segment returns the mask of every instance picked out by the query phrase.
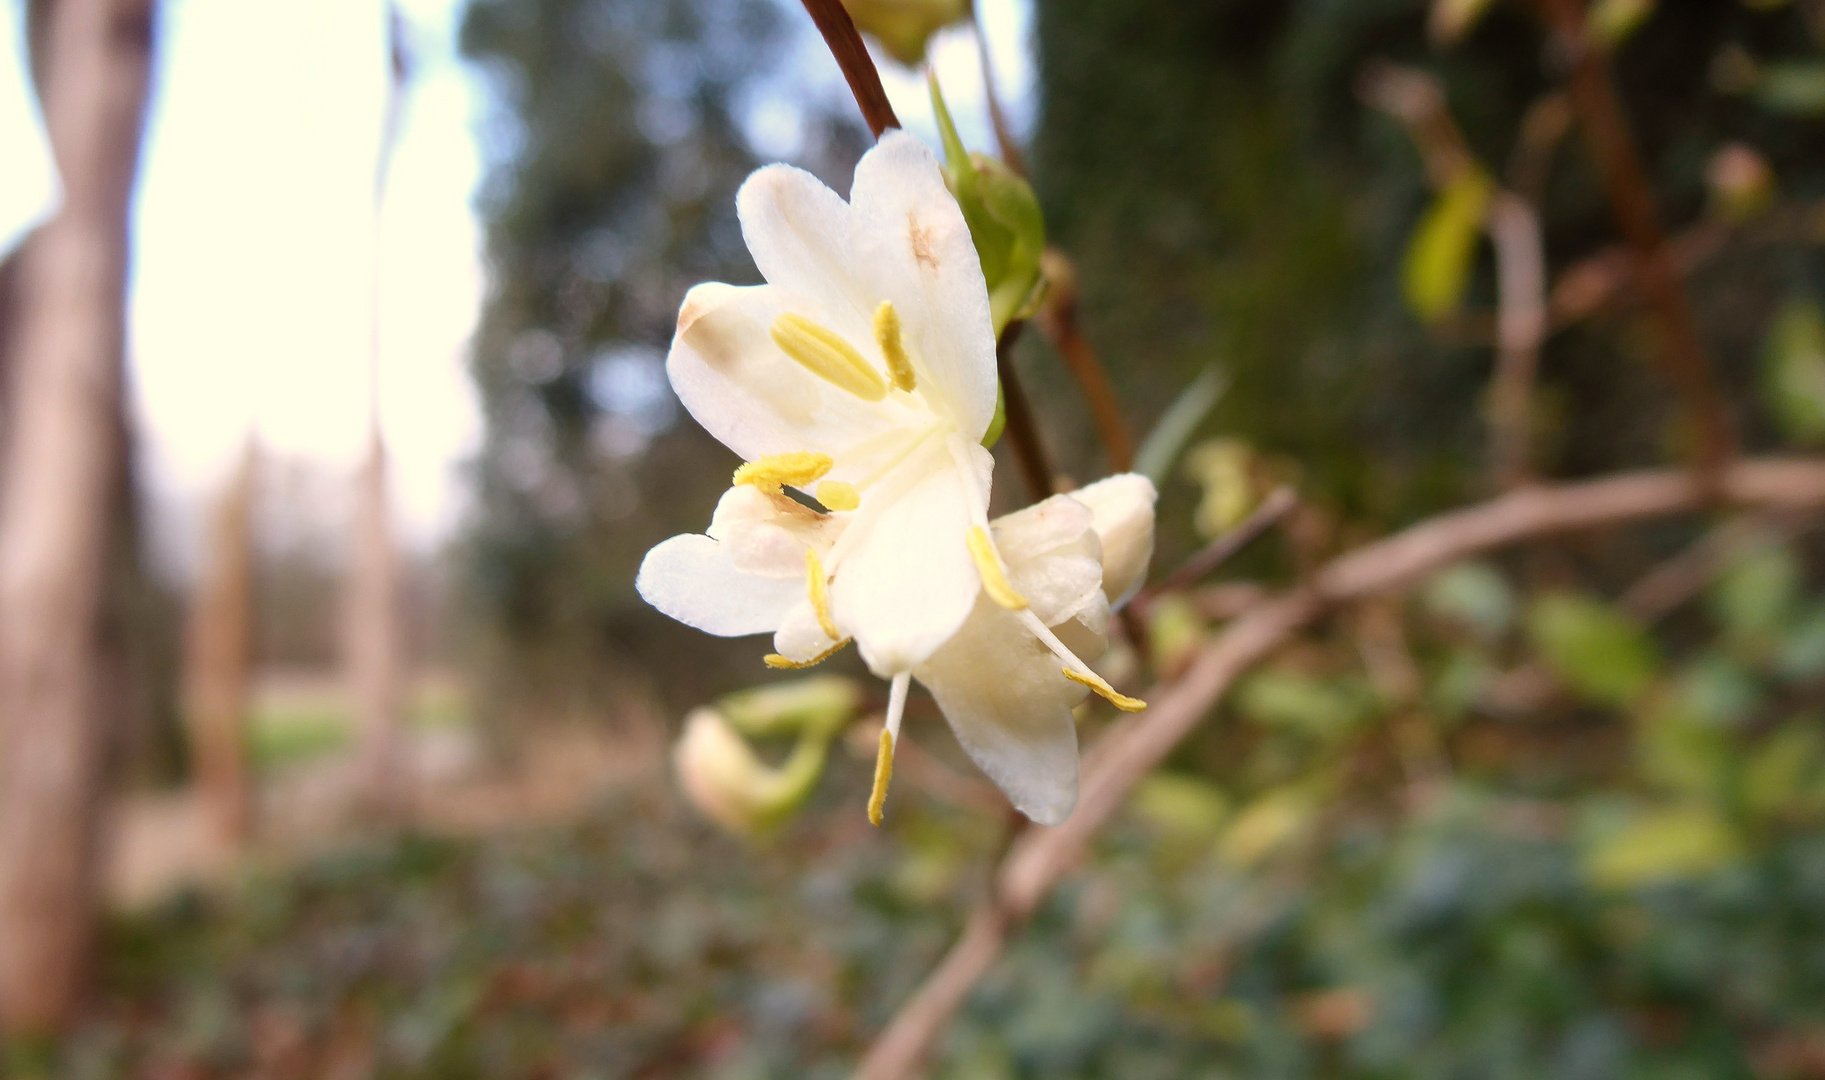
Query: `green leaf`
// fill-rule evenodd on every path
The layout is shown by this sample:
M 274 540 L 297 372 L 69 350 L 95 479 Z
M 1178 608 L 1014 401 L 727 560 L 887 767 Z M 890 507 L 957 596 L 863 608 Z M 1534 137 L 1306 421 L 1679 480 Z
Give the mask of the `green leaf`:
M 1556 673 L 1572 690 L 1597 703 L 1620 706 L 1634 702 L 1651 684 L 1660 665 L 1657 649 L 1644 628 L 1627 616 L 1594 598 L 1559 592 L 1536 599 L 1528 613 L 1527 626 L 1532 642 Z
M 1404 295 L 1411 309 L 1425 323 L 1437 322 L 1457 308 L 1468 285 L 1484 217 L 1493 188 L 1486 174 L 1473 170 L 1465 173 L 1435 197 L 1410 239 L 1403 266 Z
M 1222 397 L 1228 385 L 1228 378 L 1214 365 L 1205 369 L 1175 397 L 1142 442 L 1135 456 L 1134 470 L 1151 479 L 1157 488 L 1163 487 L 1175 462 L 1198 427 Z
M 1775 673 L 1785 678 L 1798 681 L 1809 681 L 1825 675 L 1825 605 L 1815 605 L 1798 619 L 1779 647 L 1774 664 Z
M 1802 583 L 1802 569 L 1792 551 L 1779 543 L 1760 543 L 1732 557 L 1709 592 L 1710 607 L 1727 635 L 1735 641 L 1759 649 L 1769 647 L 1789 620 Z
M 1316 818 L 1320 802 L 1317 791 L 1309 784 L 1295 784 L 1272 789 L 1254 800 L 1237 815 L 1223 837 L 1218 849 L 1225 859 L 1237 865 L 1250 866 L 1304 834 Z
M 1594 34 L 1610 48 L 1615 48 L 1625 41 L 1648 20 L 1655 10 L 1656 0 L 1598 0 L 1590 9 L 1587 20 Z
M 1513 625 L 1516 607 L 1515 598 L 1505 578 L 1487 563 L 1463 561 L 1436 574 L 1427 585 L 1423 594 L 1424 603 L 1435 615 L 1464 624 L 1486 639 L 1497 639 Z
M 1825 440 L 1825 315 L 1814 300 L 1796 297 L 1784 304 L 1775 317 L 1765 345 L 1763 360 L 1763 383 L 1766 400 L 1782 433 L 1793 442 L 1812 445 Z
M 969 0 L 842 0 L 859 29 L 873 36 L 894 60 L 910 68 L 924 61 L 930 38 L 946 26 L 963 21 L 970 14 Z
M 1743 793 L 1745 806 L 1757 815 L 1814 814 L 1825 809 L 1825 734 L 1821 734 L 1818 716 L 1807 716 L 1788 721 L 1762 742 L 1749 756 L 1744 766 Z
M 1045 244 L 1044 218 L 1035 193 L 1027 182 L 1005 164 L 987 156 L 968 152 L 959 137 L 934 72 L 928 72 L 928 85 L 945 157 L 944 174 L 963 214 L 977 252 L 990 295 L 994 329 L 998 335 L 1010 321 L 1030 314 L 1044 289 L 1040 263 Z
M 1322 680 L 1299 674 L 1269 669 L 1255 674 L 1239 688 L 1236 699 L 1238 710 L 1251 721 L 1264 727 L 1288 729 L 1326 740 L 1345 734 L 1373 714 L 1375 702 L 1361 686 L 1350 686 L 1334 680 Z
M 1635 813 L 1620 828 L 1610 831 L 1588 850 L 1583 864 L 1587 878 L 1598 888 L 1629 889 L 1662 882 L 1700 877 L 1724 866 L 1735 858 L 1739 849 L 1735 835 L 1713 809 L 1703 806 L 1678 806 Z
M 1206 780 L 1183 774 L 1161 772 L 1150 775 L 1137 786 L 1130 798 L 1130 811 L 1140 820 L 1158 832 L 1179 842 L 1194 843 L 1213 843 L 1229 814 L 1229 800 L 1220 788 Z
M 1758 102 L 1770 111 L 1800 116 L 1814 116 L 1825 114 L 1825 63 L 1813 62 L 1771 63 L 1764 68 L 1755 89 L 1755 96 Z

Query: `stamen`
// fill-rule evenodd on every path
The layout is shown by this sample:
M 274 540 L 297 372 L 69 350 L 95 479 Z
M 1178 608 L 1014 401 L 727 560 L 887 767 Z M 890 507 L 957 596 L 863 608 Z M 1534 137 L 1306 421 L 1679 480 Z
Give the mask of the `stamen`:
M 830 456 L 805 450 L 765 456 L 740 466 L 732 476 L 733 485 L 751 484 L 771 494 L 782 494 L 782 485 L 788 485 L 802 489 L 829 472 L 833 464 Z
M 899 733 L 911 677 L 910 673 L 905 672 L 895 675 L 891 683 L 886 720 L 878 746 L 874 783 L 868 805 L 868 816 L 871 824 L 878 826 L 882 820 L 882 812 L 892 773 L 893 754 Z
M 817 501 L 830 510 L 840 512 L 856 510 L 860 503 L 859 493 L 854 485 L 846 482 L 833 480 L 820 483 L 816 490 Z
M 969 527 L 966 536 L 966 541 L 979 573 L 984 589 L 996 603 L 1010 610 L 1024 610 L 1029 602 L 1010 586 L 1003 571 L 1000 560 L 986 529 L 979 525 Z
M 1017 616 L 1030 632 L 1064 663 L 1063 674 L 1072 681 L 1088 687 L 1123 711 L 1136 712 L 1146 708 L 1146 702 L 1119 693 L 1065 646 L 1051 630 L 1032 611 L 1020 611 Z
M 867 804 L 867 814 L 871 825 L 879 826 L 882 822 L 884 805 L 893 770 L 894 746 L 893 736 L 883 727 L 879 740 L 872 791 Z
M 771 327 L 771 338 L 786 355 L 828 382 L 867 401 L 879 401 L 885 398 L 887 387 L 881 376 L 857 350 L 838 334 L 803 316 L 793 313 L 784 313 L 777 317 Z
M 853 639 L 843 638 L 828 649 L 808 660 L 797 661 L 778 653 L 768 653 L 763 658 L 763 662 L 770 668 L 785 670 L 802 670 L 820 664 L 846 647 Z
M 883 300 L 874 313 L 873 326 L 877 342 L 887 363 L 894 387 L 903 391 L 911 392 L 916 386 L 915 372 L 904 346 L 901 322 L 891 301 Z
M 808 583 L 808 597 L 813 607 L 821 629 L 832 640 L 843 640 L 830 614 L 828 587 L 822 564 L 815 550 L 807 547 L 805 555 Z
M 1065 667 L 1061 669 L 1065 677 L 1071 681 L 1088 687 L 1122 711 L 1129 712 L 1138 712 L 1147 709 L 1147 703 L 1139 699 L 1120 694 L 1105 680 L 1092 674 L 1081 673 L 1069 667 Z

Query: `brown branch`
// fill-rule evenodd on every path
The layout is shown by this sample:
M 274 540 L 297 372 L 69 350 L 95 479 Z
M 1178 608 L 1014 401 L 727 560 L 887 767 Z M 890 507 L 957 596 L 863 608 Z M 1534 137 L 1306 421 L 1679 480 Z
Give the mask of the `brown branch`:
M 1017 321 L 1008 324 L 997 343 L 996 357 L 1005 417 L 1004 431 L 1012 448 L 1023 478 L 1033 499 L 1044 499 L 1056 491 L 1054 475 L 1038 431 L 1037 422 L 1012 362 L 1013 347 L 1024 324 Z
M 979 978 L 996 961 L 1007 936 L 1078 863 L 1091 836 L 1121 807 L 1133 785 L 1159 764 L 1210 711 L 1237 678 L 1331 608 L 1406 585 L 1455 562 L 1500 547 L 1556 533 L 1606 526 L 1704 509 L 1716 499 L 1738 506 L 1793 510 L 1825 508 L 1825 459 L 1765 459 L 1730 464 L 1707 485 L 1688 472 L 1665 470 L 1630 473 L 1578 484 L 1524 488 L 1479 505 L 1438 516 L 1336 559 L 1313 576 L 1307 587 L 1259 605 L 1202 648 L 1183 677 L 1148 694 L 1153 706 L 1116 724 L 1084 757 L 1078 807 L 1062 826 L 1027 830 L 1001 865 L 995 897 L 972 916 L 966 933 L 873 1045 L 858 1074 L 868 1080 L 899 1080 L 914 1075 L 929 1048 Z
M 839 0 L 802 0 L 804 5 L 841 69 L 867 124 L 877 139 L 889 128 L 898 128 L 900 124 L 887 97 L 874 63 L 850 15 Z
M 1615 216 L 1625 238 L 1639 260 L 1639 277 L 1663 339 L 1656 353 L 1664 375 L 1681 400 L 1694 437 L 1694 464 L 1704 473 L 1713 473 L 1736 453 L 1736 435 L 1723 394 L 1716 383 L 1675 262 L 1667 244 L 1650 187 L 1614 89 L 1602 44 L 1586 33 L 1583 0 L 1540 0 L 1545 19 L 1570 66 L 1568 89 L 1589 150 L 1595 160 Z
M 1532 396 L 1547 322 L 1545 257 L 1538 216 L 1526 200 L 1508 191 L 1498 191 L 1491 200 L 1485 227 L 1495 249 L 1498 294 L 1496 367 L 1490 390 L 1491 463 L 1497 490 L 1507 490 L 1526 481 L 1531 474 Z
M 1003 163 L 1019 175 L 1026 175 L 1027 170 L 1024 158 L 1002 105 L 990 54 L 988 39 L 981 21 L 980 12 L 972 6 L 972 26 L 976 40 L 987 106 L 992 128 Z
M 1254 541 L 1293 510 L 1300 503 L 1297 494 L 1289 487 L 1276 488 L 1253 512 L 1233 528 L 1213 540 L 1160 583 L 1145 590 L 1135 598 L 1134 604 L 1142 606 L 1164 593 L 1187 588 L 1216 569 Z
M 1041 328 L 1058 351 L 1076 380 L 1091 411 L 1092 419 L 1113 472 L 1126 472 L 1133 467 L 1134 441 L 1106 372 L 1095 351 L 1081 331 L 1078 318 L 1078 293 L 1074 268 L 1068 258 L 1056 248 L 1047 248 L 1043 260 L 1048 291 L 1038 319 Z

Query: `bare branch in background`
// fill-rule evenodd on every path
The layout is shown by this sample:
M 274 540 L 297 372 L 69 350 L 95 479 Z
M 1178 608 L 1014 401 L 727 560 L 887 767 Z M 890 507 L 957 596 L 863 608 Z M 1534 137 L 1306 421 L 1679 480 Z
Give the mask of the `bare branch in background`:
M 1545 255 L 1538 216 L 1528 201 L 1508 191 L 1499 191 L 1492 197 L 1485 226 L 1495 248 L 1498 292 L 1496 369 L 1490 388 L 1491 464 L 1497 490 L 1506 490 L 1527 481 L 1531 475 L 1532 403 L 1541 347 L 1547 330 Z
M 1790 511 L 1825 508 L 1825 460 L 1765 459 L 1734 463 L 1708 482 L 1686 471 L 1660 470 L 1623 474 L 1586 483 L 1523 488 L 1486 503 L 1436 517 L 1336 559 L 1312 576 L 1308 586 L 1255 607 L 1201 649 L 1184 676 L 1147 694 L 1149 711 L 1124 718 L 1084 754 L 1078 807 L 1064 825 L 1026 830 L 1002 863 L 994 896 L 972 915 L 963 936 L 872 1045 L 857 1074 L 865 1080 L 902 1080 L 917 1075 L 930 1048 L 977 982 L 999 957 L 1008 935 L 1080 861 L 1091 837 L 1120 809 L 1134 785 L 1155 768 L 1203 720 L 1238 678 L 1332 608 L 1413 584 L 1450 564 L 1516 543 L 1568 531 L 1611 526 L 1705 509 L 1717 498 L 1730 505 Z
M 900 126 L 880 80 L 879 74 L 851 17 L 839 0 L 803 0 L 804 5 L 841 69 L 868 126 L 877 139 L 888 129 Z
M 1145 590 L 1134 601 L 1141 606 L 1163 594 L 1188 588 L 1216 569 L 1258 538 L 1298 506 L 1299 500 L 1295 490 L 1283 486 L 1272 491 L 1254 511 L 1228 531 L 1213 540 L 1160 583 Z
M 1568 90 L 1589 150 L 1596 163 L 1618 224 L 1639 262 L 1638 271 L 1646 302 L 1654 315 L 1662 338 L 1656 351 L 1663 374 L 1680 397 L 1694 440 L 1694 464 L 1703 471 L 1713 472 L 1737 452 L 1737 436 L 1693 316 L 1678 267 L 1664 235 L 1655 200 L 1613 86 L 1603 45 L 1586 31 L 1583 0 L 1540 0 L 1541 9 L 1562 58 L 1569 64 Z
M 35 62 L 45 120 L 64 189 L 62 209 L 27 242 L 18 268 L 17 323 L 10 345 L 9 428 L 0 467 L 0 845 L 0 1017 L 13 1035 L 49 1034 L 71 1021 L 85 985 L 95 917 L 95 854 L 105 729 L 113 718 L 101 715 L 100 617 L 118 453 L 131 197 L 138 165 L 155 21 L 150 0 L 58 0 L 45 9 Z
M 990 47 L 978 7 L 972 6 L 971 19 L 979 56 L 985 96 L 991 124 L 1001 159 L 1010 169 L 1022 176 L 1027 174 L 1026 162 L 1016 139 L 1002 103 L 990 53 Z
M 1047 497 L 1056 491 L 1055 474 L 1039 434 L 1036 420 L 1012 362 L 1012 351 L 1024 324 L 1016 320 L 1006 327 L 997 344 L 997 365 L 1005 417 L 1005 432 L 1031 497 L 1036 501 Z
M 1037 320 L 1050 341 L 1060 353 L 1077 382 L 1090 409 L 1093 422 L 1113 472 L 1126 472 L 1134 467 L 1134 441 L 1106 372 L 1094 349 L 1082 334 L 1078 318 L 1078 290 L 1075 270 L 1069 258 L 1057 249 L 1048 247 L 1042 260 L 1048 289 Z

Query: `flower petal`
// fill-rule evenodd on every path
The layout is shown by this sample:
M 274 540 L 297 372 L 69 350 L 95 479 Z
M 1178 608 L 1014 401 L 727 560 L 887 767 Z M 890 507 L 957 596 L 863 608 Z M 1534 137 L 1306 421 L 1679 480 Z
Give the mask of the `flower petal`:
M 881 297 L 892 301 L 899 313 L 922 391 L 972 442 L 980 440 L 994 415 L 997 391 L 995 342 L 986 283 L 968 227 L 931 151 L 915 137 L 902 131 L 890 131 L 858 161 L 852 192 L 854 231 L 850 241 L 856 265 L 866 269 Z
M 665 615 L 715 636 L 733 637 L 777 630 L 789 610 L 806 597 L 805 580 L 759 577 L 736 570 L 727 546 L 705 535 L 685 534 L 668 539 L 648 551 L 637 575 L 636 587 L 642 598 Z
M 768 330 L 776 316 L 794 305 L 791 296 L 770 286 L 739 287 L 710 282 L 691 289 L 679 312 L 678 328 L 666 362 L 671 385 L 688 411 L 711 435 L 749 462 L 768 455 L 809 450 L 833 455 L 878 432 L 895 416 L 823 381 L 787 357 L 772 341 Z
M 787 613 L 774 636 L 774 648 L 777 653 L 798 664 L 808 663 L 831 652 L 839 644 L 825 634 L 814 608 L 808 600 L 803 600 Z
M 1007 795 L 1016 808 L 1041 825 L 1056 825 L 1068 817 L 1077 800 L 1077 739 L 1071 708 L 1087 694 L 1085 688 L 1062 677 L 1059 661 L 1010 614 L 983 595 L 961 629 L 914 672 L 916 677 L 930 690 L 968 755 Z
M 840 515 L 822 515 L 784 495 L 770 494 L 749 483 L 731 487 L 720 499 L 706 535 L 726 545 L 727 557 L 741 573 L 804 581 L 806 572 L 805 551 L 810 547 L 821 556 L 828 552 L 846 523 Z
M 1118 608 L 1138 591 L 1145 579 L 1154 542 L 1154 508 L 1157 492 L 1151 480 L 1141 474 L 1129 473 L 1111 476 L 1071 493 L 1071 497 L 1087 506 L 1093 514 L 1093 526 L 1099 538 L 1103 568 L 1103 591 Z
M 840 557 L 831 591 L 832 611 L 838 627 L 854 637 L 861 655 L 872 671 L 884 678 L 906 671 L 930 656 L 963 623 L 982 588 L 964 533 L 982 510 L 971 502 L 986 498 L 992 459 L 979 445 L 965 450 L 978 475 L 967 478 L 956 465 L 951 450 L 936 441 L 902 468 L 912 473 L 909 489 L 892 497 L 870 493 L 843 538 L 849 549 Z
M 992 525 L 996 546 L 1008 567 L 1010 583 L 1046 625 L 1053 626 L 1072 617 L 1100 594 L 1102 575 L 1101 549 L 1092 525 L 1091 510 L 1067 495 L 1055 495 L 1037 504 L 998 518 Z
M 872 312 L 880 298 L 874 294 L 875 281 L 860 264 L 857 236 L 860 225 L 849 203 L 808 172 L 777 163 L 752 172 L 737 194 L 737 211 L 745 241 L 764 279 L 812 305 L 811 310 L 799 309 L 857 345 L 872 342 Z

